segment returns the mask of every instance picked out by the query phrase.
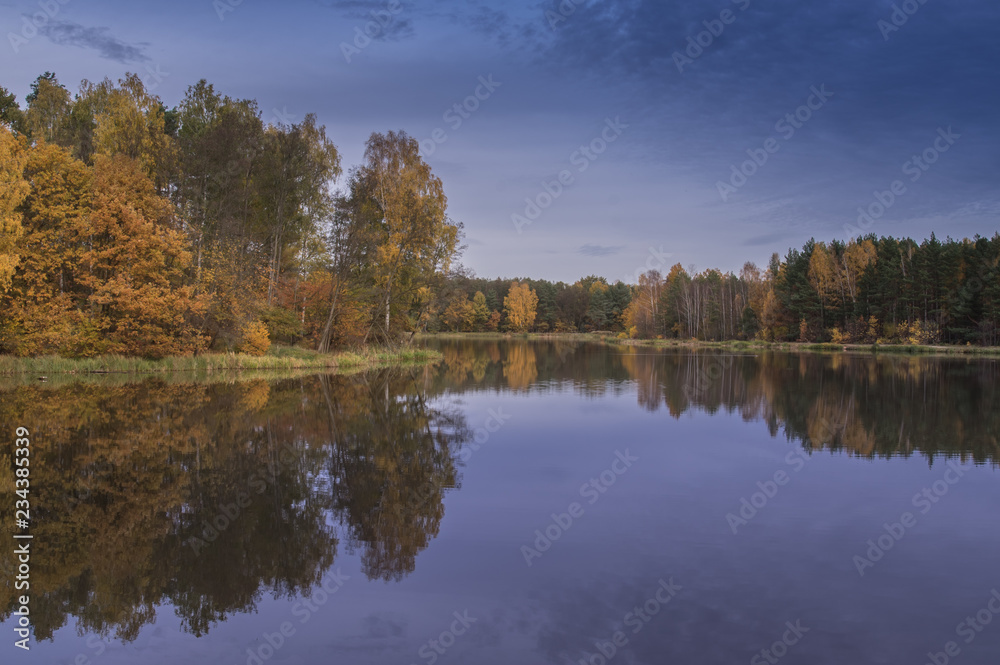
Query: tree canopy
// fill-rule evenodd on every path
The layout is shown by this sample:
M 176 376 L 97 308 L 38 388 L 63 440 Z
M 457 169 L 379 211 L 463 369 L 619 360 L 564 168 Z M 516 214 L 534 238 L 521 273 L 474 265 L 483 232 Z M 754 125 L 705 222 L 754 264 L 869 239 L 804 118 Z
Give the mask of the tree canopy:
M 313 344 L 322 349 L 395 340 L 425 324 L 434 288 L 458 256 L 461 227 L 448 218 L 443 184 L 420 157 L 416 141 L 403 131 L 371 134 L 363 163 L 352 170 L 345 192 L 334 189 L 342 171 L 340 153 L 314 114 L 295 124 L 264 123 L 256 102 L 224 96 L 205 80 L 190 87 L 180 105 L 170 110 L 132 73 L 117 81 L 83 82 L 73 96 L 50 71 L 36 78 L 23 111 L 12 94 L 0 89 L 0 352 L 28 355 L 48 353 L 77 356 L 110 352 L 153 357 L 239 349 L 262 353 L 273 342 Z
M 450 218 L 444 184 L 420 155 L 418 142 L 403 131 L 373 132 L 366 143 L 363 162 L 348 169 L 342 189 L 335 189 L 343 170 L 339 150 L 313 114 L 296 123 L 266 123 L 255 100 L 230 98 L 204 79 L 191 86 L 177 107 L 169 108 L 132 73 L 117 81 L 82 82 L 74 95 L 49 71 L 34 80 L 22 110 L 13 94 L 0 87 L 0 353 L 84 356 L 107 352 L 157 356 L 241 349 L 263 354 L 272 342 L 311 345 L 321 350 L 397 341 L 417 331 L 608 332 L 641 338 L 752 339 L 799 341 L 1000 344 L 1000 237 L 919 241 L 871 235 L 846 241 L 815 241 L 772 258 L 765 270 L 749 262 L 737 273 L 672 266 L 666 274 L 648 270 L 633 285 L 592 275 L 569 284 L 518 276 L 512 279 L 479 279 L 458 264 L 464 229 Z

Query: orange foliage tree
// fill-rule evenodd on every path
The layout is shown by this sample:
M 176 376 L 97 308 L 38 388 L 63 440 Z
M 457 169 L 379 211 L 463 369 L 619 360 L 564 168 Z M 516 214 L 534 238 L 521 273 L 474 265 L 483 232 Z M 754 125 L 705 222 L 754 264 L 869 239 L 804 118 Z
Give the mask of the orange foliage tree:
M 89 236 L 87 218 L 91 192 L 90 171 L 83 162 L 73 158 L 65 148 L 40 142 L 30 151 L 24 174 L 31 187 L 23 206 L 24 235 L 20 244 L 20 264 L 4 306 L 8 316 L 4 324 L 4 337 L 13 351 L 21 356 L 47 353 L 74 355 L 87 343 L 81 338 L 85 293 L 79 281 L 80 261 Z
M 24 142 L 15 137 L 7 127 L 0 125 L 0 294 L 8 288 L 18 260 L 15 250 L 17 241 L 22 233 L 21 221 L 17 209 L 28 193 L 29 187 L 23 176 L 23 170 L 27 158 L 24 148 Z
M 173 209 L 169 202 L 158 196 L 153 183 L 136 160 L 124 156 L 108 157 L 98 154 L 94 163 L 93 207 L 90 217 L 90 243 L 82 258 L 81 282 L 90 292 L 88 299 L 91 314 L 106 343 L 105 351 L 151 357 L 186 355 L 203 350 L 206 341 L 197 324 L 207 311 L 207 297 L 197 294 L 186 275 L 192 258 L 183 234 L 173 227 Z

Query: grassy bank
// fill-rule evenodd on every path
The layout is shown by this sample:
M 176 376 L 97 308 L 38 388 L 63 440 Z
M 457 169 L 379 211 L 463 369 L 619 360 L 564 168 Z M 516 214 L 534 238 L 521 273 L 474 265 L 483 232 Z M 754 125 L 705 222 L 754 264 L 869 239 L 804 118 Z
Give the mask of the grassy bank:
M 163 373 L 195 372 L 292 371 L 314 369 L 327 369 L 342 372 L 360 371 L 387 366 L 435 362 L 441 358 L 440 354 L 432 350 L 413 348 L 385 349 L 371 349 L 325 354 L 299 348 L 275 346 L 264 356 L 254 356 L 243 354 L 205 354 L 193 357 L 169 357 L 155 360 L 111 355 L 91 358 L 71 359 L 54 356 L 31 358 L 20 358 L 12 356 L 0 356 L 0 375 L 44 377 L 51 375 L 155 374 Z
M 507 340 L 528 339 L 606 343 L 615 345 L 648 347 L 670 349 L 715 349 L 739 351 L 780 351 L 797 352 L 895 354 L 918 355 L 981 356 L 1000 356 L 1000 347 L 957 346 L 941 345 L 851 344 L 774 342 L 755 341 L 736 341 L 710 342 L 706 341 L 669 339 L 659 340 L 621 339 L 610 333 L 442 333 L 419 336 L 425 339 L 458 339 Z
M 749 341 L 706 342 L 694 340 L 623 340 L 608 338 L 608 342 L 624 345 L 631 345 L 661 348 L 685 348 L 692 349 L 705 348 L 744 351 L 769 351 L 872 354 L 930 355 L 967 356 L 1000 356 L 1000 347 L 955 346 L 941 345 L 861 344 L 804 343 Z
M 497 332 L 467 333 L 445 332 L 443 333 L 424 333 L 416 335 L 416 339 L 494 340 L 525 340 L 529 339 L 536 340 L 573 341 L 583 342 L 592 341 L 620 341 L 612 339 L 615 333 L 607 332 L 583 333 L 503 333 Z

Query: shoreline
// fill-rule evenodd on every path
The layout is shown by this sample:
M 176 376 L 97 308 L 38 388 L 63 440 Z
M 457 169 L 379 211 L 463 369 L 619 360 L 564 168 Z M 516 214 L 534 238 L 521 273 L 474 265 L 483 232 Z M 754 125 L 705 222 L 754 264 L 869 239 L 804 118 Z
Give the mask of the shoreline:
M 852 343 L 848 344 L 797 342 L 777 342 L 732 340 L 720 342 L 694 340 L 662 339 L 643 340 L 639 339 L 619 339 L 612 333 L 447 333 L 419 333 L 415 339 L 541 340 L 604 343 L 611 345 L 645 347 L 668 349 L 708 349 L 742 351 L 780 351 L 791 352 L 868 354 L 964 356 L 985 357 L 1000 356 L 1000 347 L 933 345 L 865 344 Z
M 113 355 L 74 359 L 55 356 L 24 358 L 0 354 L 0 377 L 12 378 L 39 375 L 37 380 L 45 380 L 49 374 L 62 376 L 149 375 L 180 373 L 315 370 L 334 370 L 340 373 L 361 371 L 387 366 L 431 363 L 441 359 L 441 354 L 432 350 L 408 347 L 399 349 L 377 348 L 321 354 L 315 351 L 292 347 L 274 346 L 265 356 L 231 353 L 213 353 L 196 356 L 171 356 L 160 359 L 152 359 Z

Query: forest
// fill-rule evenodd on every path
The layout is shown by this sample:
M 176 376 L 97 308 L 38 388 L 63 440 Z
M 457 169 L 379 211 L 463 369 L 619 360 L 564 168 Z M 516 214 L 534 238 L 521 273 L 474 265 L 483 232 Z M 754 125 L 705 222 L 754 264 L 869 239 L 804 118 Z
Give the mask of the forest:
M 265 354 L 272 343 L 307 346 L 322 351 L 398 342 L 417 332 L 615 332 L 619 337 L 860 343 L 1000 345 L 1000 233 L 991 238 L 910 240 L 870 235 L 845 241 L 810 242 L 761 268 L 748 261 L 738 274 L 673 266 L 666 275 L 649 270 L 632 285 L 591 275 L 571 284 L 540 279 L 481 279 L 460 264 L 464 228 L 449 217 L 444 185 L 421 156 L 417 141 L 401 130 L 370 134 L 363 162 L 344 173 L 338 149 L 313 114 L 296 124 L 266 122 L 256 101 L 226 97 L 204 79 L 189 88 L 180 103 L 170 109 L 133 74 L 118 81 L 82 82 L 74 95 L 49 71 L 35 79 L 22 107 L 13 94 L 0 86 L 0 354 L 87 357 L 110 353 L 155 358 L 221 350 Z
M 33 82 L 24 110 L 5 88 L 0 94 L 0 351 L 21 356 L 52 354 L 73 357 L 113 354 L 150 357 L 196 354 L 208 350 L 236 350 L 262 355 L 272 342 L 307 343 L 318 349 L 388 343 L 426 318 L 439 283 L 458 254 L 462 228 L 449 219 L 443 185 L 419 155 L 417 142 L 403 132 L 373 133 L 367 142 L 364 163 L 349 170 L 342 191 L 332 187 L 342 173 L 339 151 L 312 114 L 297 124 L 265 123 L 256 101 L 225 97 L 204 80 L 190 87 L 178 106 L 169 109 L 132 74 L 117 82 L 83 83 L 73 97 L 50 71 Z
M 455 275 L 448 282 L 439 318 L 430 324 L 449 331 L 619 332 L 619 337 L 693 339 L 706 341 L 747 340 L 884 344 L 972 344 L 988 346 L 1000 345 L 1000 237 L 941 242 L 933 235 L 922 242 L 871 235 L 846 242 L 808 242 L 801 250 L 791 249 L 783 259 L 775 253 L 765 270 L 748 261 L 738 275 L 713 269 L 696 272 L 675 264 L 666 275 L 651 270 L 639 276 L 637 284 L 610 283 L 594 275 L 572 284 L 533 280 L 487 280 Z

